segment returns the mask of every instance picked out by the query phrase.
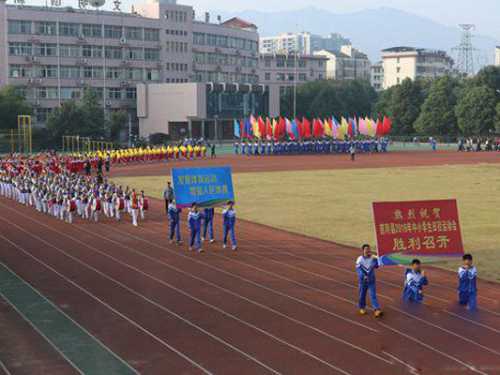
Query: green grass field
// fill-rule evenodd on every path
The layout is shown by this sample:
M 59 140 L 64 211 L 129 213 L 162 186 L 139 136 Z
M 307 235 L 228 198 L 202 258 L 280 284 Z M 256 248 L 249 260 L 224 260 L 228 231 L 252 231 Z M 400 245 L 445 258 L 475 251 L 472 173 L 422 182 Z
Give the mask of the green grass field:
M 376 201 L 456 198 L 458 202 L 466 251 L 474 253 L 481 277 L 499 282 L 498 266 L 500 262 L 500 165 L 475 165 L 471 166 L 454 166 L 349 170 L 242 173 L 233 176 L 239 217 L 263 224 L 349 245 L 358 246 L 364 242 L 375 243 L 372 221 L 371 202 Z M 116 178 L 116 182 L 145 190 L 149 195 L 160 197 L 166 180 L 165 176 L 152 177 L 138 177 Z M 456 270 L 459 260 L 437 263 L 443 267 Z

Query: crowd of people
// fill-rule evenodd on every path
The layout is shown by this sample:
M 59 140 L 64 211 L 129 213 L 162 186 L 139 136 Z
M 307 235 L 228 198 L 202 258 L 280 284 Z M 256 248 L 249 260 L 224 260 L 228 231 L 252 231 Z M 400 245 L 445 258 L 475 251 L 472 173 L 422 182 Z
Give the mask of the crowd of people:
M 374 139 L 350 139 L 343 141 L 332 139 L 303 140 L 299 141 L 292 140 L 286 141 L 246 141 L 236 141 L 233 145 L 235 155 L 281 155 L 324 154 L 361 153 L 388 152 L 389 139 L 385 137 Z
M 109 181 L 100 174 L 93 176 L 87 176 L 72 172 L 65 166 L 73 160 L 67 157 L 60 157 L 56 152 L 32 156 L 12 155 L 0 160 L 0 195 L 18 202 L 24 205 L 33 207 L 38 211 L 70 223 L 77 217 L 87 220 L 98 222 L 102 216 L 119 221 L 123 219 L 124 215 L 130 215 L 132 225 L 137 226 L 140 219 L 144 220 L 149 206 L 148 200 L 143 191 L 138 192 L 134 189 L 117 185 Z
M 492 138 L 476 138 L 471 137 L 467 138 L 460 138 L 458 142 L 458 152 L 471 152 L 492 151 L 500 151 L 500 137 Z

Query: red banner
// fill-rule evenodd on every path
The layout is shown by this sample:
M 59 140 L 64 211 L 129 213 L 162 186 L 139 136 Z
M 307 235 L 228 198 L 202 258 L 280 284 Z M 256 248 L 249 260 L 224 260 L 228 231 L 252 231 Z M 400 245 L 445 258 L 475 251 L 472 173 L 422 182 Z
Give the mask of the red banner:
M 373 210 L 378 252 L 379 257 L 397 253 L 425 256 L 460 255 L 464 252 L 456 200 L 431 200 L 427 201 L 385 202 L 373 202 Z

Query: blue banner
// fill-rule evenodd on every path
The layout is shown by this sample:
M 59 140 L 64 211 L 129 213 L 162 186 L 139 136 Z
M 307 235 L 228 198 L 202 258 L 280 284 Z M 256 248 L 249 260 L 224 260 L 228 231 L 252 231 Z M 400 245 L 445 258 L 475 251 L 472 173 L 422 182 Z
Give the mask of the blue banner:
M 180 208 L 190 206 L 195 202 L 202 207 L 210 207 L 223 204 L 230 200 L 234 200 L 234 194 L 232 180 L 231 167 L 206 167 L 204 168 L 172 168 L 172 176 L 174 191 L 176 202 L 176 206 Z

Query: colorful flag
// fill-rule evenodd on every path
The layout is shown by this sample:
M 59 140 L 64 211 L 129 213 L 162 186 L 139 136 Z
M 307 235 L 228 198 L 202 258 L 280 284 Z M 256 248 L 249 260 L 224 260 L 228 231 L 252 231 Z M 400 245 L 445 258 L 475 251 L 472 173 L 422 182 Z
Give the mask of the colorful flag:
M 304 117 L 302 122 L 302 126 L 304 135 L 302 136 L 306 139 L 309 139 L 311 136 L 311 125 L 310 121 L 306 118 Z
M 291 123 L 291 130 L 293 134 L 293 140 L 298 140 L 300 136 L 299 132 L 299 128 L 296 119 L 294 119 Z
M 271 121 L 269 117 L 266 117 L 266 138 L 267 140 L 271 140 L 273 136 L 273 127 L 271 123 Z
M 324 122 L 324 128 L 323 126 L 324 131 L 324 135 L 330 137 L 332 137 L 333 133 L 332 132 L 331 120 L 325 119 Z
M 386 135 L 390 133 L 392 128 L 392 123 L 391 119 L 386 116 L 384 116 L 383 123 L 383 135 Z

